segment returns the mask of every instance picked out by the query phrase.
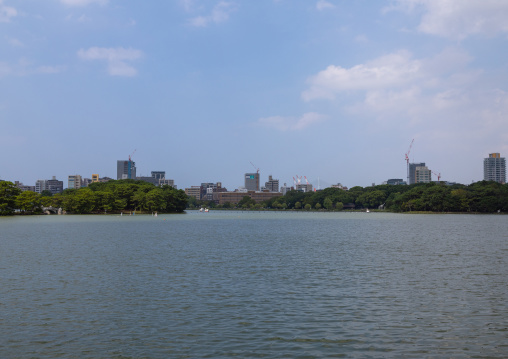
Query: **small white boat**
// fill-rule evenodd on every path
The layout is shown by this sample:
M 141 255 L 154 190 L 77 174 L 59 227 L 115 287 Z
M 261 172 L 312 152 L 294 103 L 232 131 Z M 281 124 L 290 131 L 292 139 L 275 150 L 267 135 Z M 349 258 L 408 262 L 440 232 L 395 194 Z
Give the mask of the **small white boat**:
M 207 208 L 206 207 L 204 211 L 206 212 L 209 212 L 209 209 Z
M 366 213 L 369 213 L 370 212 L 368 208 L 367 207 Z

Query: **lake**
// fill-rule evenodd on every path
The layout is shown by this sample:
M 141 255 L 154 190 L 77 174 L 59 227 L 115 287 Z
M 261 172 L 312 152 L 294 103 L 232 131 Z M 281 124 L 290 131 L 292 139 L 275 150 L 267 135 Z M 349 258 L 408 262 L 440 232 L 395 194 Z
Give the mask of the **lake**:
M 501 215 L 418 215 L 383 213 L 330 213 L 213 211 L 206 213 L 191 211 L 181 215 L 137 216 L 98 215 L 82 216 L 19 216 L 0 219 L 0 358 L 424 358 L 446 357 L 461 358 L 508 358 L 508 217 Z

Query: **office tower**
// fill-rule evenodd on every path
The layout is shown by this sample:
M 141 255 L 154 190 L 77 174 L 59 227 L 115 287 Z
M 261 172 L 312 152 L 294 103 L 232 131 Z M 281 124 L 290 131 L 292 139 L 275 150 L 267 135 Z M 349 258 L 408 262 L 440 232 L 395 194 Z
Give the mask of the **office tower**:
M 407 184 L 412 184 L 416 183 L 416 168 L 419 167 L 424 167 L 426 166 L 425 163 L 410 163 L 409 166 L 409 183 Z
M 68 178 L 68 188 L 71 189 L 78 189 L 82 187 L 82 179 L 80 175 L 69 175 Z
M 431 182 L 431 170 L 430 170 L 425 166 L 419 166 L 415 168 L 415 183 L 427 183 Z
M 63 181 L 58 181 L 54 175 L 51 180 L 37 180 L 35 186 L 35 191 L 38 193 L 42 193 L 44 190 L 48 190 L 53 194 L 59 193 L 63 192 Z
M 117 163 L 117 180 L 124 179 L 136 179 L 136 171 L 135 162 L 129 159 L 130 160 L 118 160 Z
M 259 172 L 255 173 L 246 173 L 245 176 L 245 188 L 249 191 L 259 191 L 260 189 L 260 179 Z
M 500 157 L 500 153 L 491 153 L 488 158 L 484 158 L 484 180 L 489 181 L 495 181 L 501 183 L 506 183 L 506 163 L 505 158 Z
M 158 180 L 163 179 L 165 179 L 165 171 L 151 171 L 151 177 Z
M 265 182 L 265 187 L 271 192 L 279 192 L 279 180 L 277 179 L 273 179 L 271 174 L 270 176 L 269 174 L 269 178 L 267 182 Z

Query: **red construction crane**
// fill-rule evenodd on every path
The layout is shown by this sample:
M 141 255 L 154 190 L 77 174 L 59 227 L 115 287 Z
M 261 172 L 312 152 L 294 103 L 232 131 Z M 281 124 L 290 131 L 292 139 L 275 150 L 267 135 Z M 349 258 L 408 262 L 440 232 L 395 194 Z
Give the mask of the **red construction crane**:
M 441 174 L 439 173 L 435 173 L 437 172 L 432 171 L 433 174 L 437 176 L 438 180 L 439 183 L 441 176 Z
M 129 161 L 131 161 L 131 157 L 133 156 L 136 151 L 136 149 L 131 153 L 133 154 L 129 155 Z

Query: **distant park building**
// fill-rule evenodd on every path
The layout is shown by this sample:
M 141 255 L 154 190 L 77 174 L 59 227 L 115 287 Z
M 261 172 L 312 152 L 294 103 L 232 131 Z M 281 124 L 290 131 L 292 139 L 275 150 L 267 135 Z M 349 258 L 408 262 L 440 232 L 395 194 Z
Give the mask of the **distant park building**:
M 246 173 L 245 176 L 245 187 L 247 191 L 259 191 L 260 189 L 260 177 L 259 172 L 255 173 Z
M 506 161 L 504 157 L 500 157 L 500 153 L 491 153 L 488 158 L 484 158 L 484 180 L 489 181 L 495 181 L 501 183 L 506 183 Z
M 279 192 L 279 180 L 277 179 L 273 179 L 271 174 L 270 176 L 269 174 L 269 178 L 267 182 L 265 182 L 265 187 L 268 191 L 273 192 Z
M 129 159 L 130 160 L 118 160 L 117 163 L 117 180 L 126 179 L 136 179 L 136 171 L 135 162 Z
M 417 183 L 416 178 L 416 171 L 417 167 L 424 167 L 426 166 L 425 163 L 410 163 L 409 166 L 409 184 L 412 184 Z
M 429 169 L 425 166 L 417 166 L 415 170 L 415 183 L 430 183 L 431 181 L 431 170 Z

